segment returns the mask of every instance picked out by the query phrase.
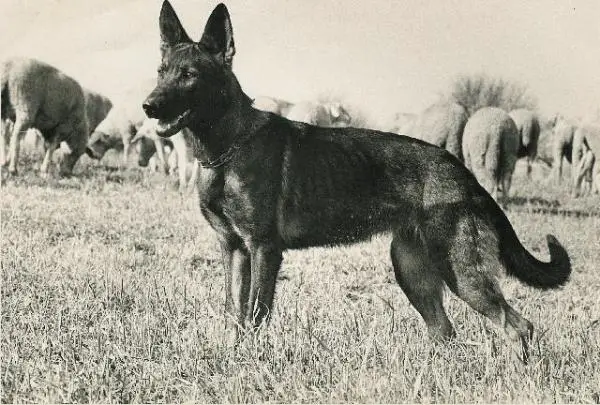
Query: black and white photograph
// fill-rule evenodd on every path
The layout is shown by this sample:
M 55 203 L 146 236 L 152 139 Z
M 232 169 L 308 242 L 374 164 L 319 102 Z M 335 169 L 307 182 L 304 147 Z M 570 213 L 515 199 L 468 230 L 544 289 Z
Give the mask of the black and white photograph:
M 0 145 L 1 403 L 600 403 L 600 0 L 408 0 L 220 0 L 3 0 L 0 9 L 1 141 Z

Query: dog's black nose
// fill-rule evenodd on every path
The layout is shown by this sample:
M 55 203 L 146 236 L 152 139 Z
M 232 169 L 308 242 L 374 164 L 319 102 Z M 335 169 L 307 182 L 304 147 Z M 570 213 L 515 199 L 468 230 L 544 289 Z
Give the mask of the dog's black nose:
M 157 118 L 157 110 L 158 110 L 157 106 L 153 103 L 149 101 L 145 101 L 142 105 L 142 107 L 144 111 L 148 118 Z

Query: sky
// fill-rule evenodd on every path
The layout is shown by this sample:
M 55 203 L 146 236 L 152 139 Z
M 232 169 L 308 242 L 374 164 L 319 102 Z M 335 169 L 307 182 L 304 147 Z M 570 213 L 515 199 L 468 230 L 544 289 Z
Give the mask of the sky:
M 562 113 L 568 116 L 581 117 L 600 109 L 600 0 L 430 0 L 251 0 L 233 0 L 226 3 L 231 15 L 236 46 L 234 70 L 244 90 L 251 97 L 265 95 L 294 101 L 309 100 L 324 95 L 340 97 L 362 110 L 372 121 L 385 121 L 396 112 L 420 112 L 448 90 L 451 83 L 458 75 L 483 73 L 526 85 L 537 99 L 542 114 Z M 161 0 L 2 0 L 0 16 L 0 57 L 25 56 L 38 58 L 54 65 L 76 78 L 85 86 L 102 92 L 118 100 L 125 99 L 131 88 L 153 81 L 159 58 L 158 16 Z M 172 4 L 190 36 L 198 41 L 210 12 L 218 2 L 211 0 L 172 0 Z

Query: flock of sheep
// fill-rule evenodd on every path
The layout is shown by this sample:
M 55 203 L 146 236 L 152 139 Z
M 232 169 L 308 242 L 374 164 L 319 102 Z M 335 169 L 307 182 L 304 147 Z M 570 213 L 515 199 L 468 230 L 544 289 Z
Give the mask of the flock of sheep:
M 76 162 L 85 152 L 90 158 L 100 160 L 110 149 L 123 150 L 123 162 L 127 163 L 132 145 L 138 150 L 138 165 L 156 167 L 157 162 L 165 172 L 178 172 L 179 189 L 193 188 L 198 174 L 198 163 L 191 155 L 191 148 L 186 147 L 190 140 L 190 134 L 184 130 L 165 140 L 156 134 L 156 121 L 145 116 L 141 107 L 141 100 L 147 95 L 137 91 L 127 97 L 128 101 L 115 104 L 105 96 L 83 87 L 75 80 L 52 66 L 39 60 L 26 58 L 13 58 L 2 63 L 1 82 L 2 101 L 1 106 L 2 130 L 0 154 L 0 163 L 9 176 L 17 175 L 20 146 L 28 133 L 33 135 L 33 142 L 36 146 L 43 140 L 44 156 L 39 173 L 44 177 L 49 176 L 53 153 L 62 142 L 66 146 L 59 168 L 59 176 L 70 176 Z M 350 116 L 340 103 L 300 103 L 294 104 L 267 98 L 258 98 L 255 102 L 257 107 L 320 126 L 349 125 Z M 155 81 L 142 88 L 149 93 Z M 187 180 L 187 173 L 191 162 L 192 176 Z M 169 148 L 171 152 L 167 158 Z
M 42 176 L 47 176 L 54 152 L 62 142 L 67 146 L 60 163 L 59 174 L 63 176 L 71 175 L 75 163 L 83 153 L 94 159 L 101 159 L 109 149 L 123 150 L 123 157 L 126 163 L 132 144 L 138 150 L 138 165 L 156 167 L 157 160 L 164 171 L 173 173 L 177 170 L 180 189 L 193 188 L 198 174 L 198 163 L 187 146 L 191 140 L 191 134 L 184 130 L 168 139 L 160 138 L 155 132 L 156 121 L 146 118 L 140 105 L 145 93 L 129 96 L 130 101 L 115 105 L 106 97 L 83 87 L 74 79 L 42 61 L 26 58 L 13 58 L 2 63 L 1 102 L 2 131 L 0 153 L 0 163 L 9 176 L 16 175 L 20 145 L 27 131 L 34 130 L 38 133 L 36 143 L 43 139 L 44 157 L 39 170 Z M 594 193 L 600 191 L 600 164 L 595 164 L 595 156 L 600 156 L 600 127 L 592 125 L 577 125 L 559 115 L 542 123 L 535 113 L 522 108 L 508 112 L 496 107 L 484 107 L 470 115 L 465 107 L 453 101 L 443 101 L 430 106 L 420 114 L 397 113 L 393 127 L 387 130 L 421 139 L 446 149 L 463 162 L 474 174 L 483 187 L 497 200 L 499 190 L 508 195 L 517 158 L 526 158 L 529 176 L 532 162 L 537 157 L 552 165 L 556 180 L 560 182 L 564 157 L 573 165 L 572 191 L 576 194 L 588 192 Z M 293 103 L 269 97 L 257 97 L 254 101 L 255 108 L 281 115 L 289 119 L 327 127 L 352 125 L 352 116 L 340 102 L 318 103 L 309 102 Z M 545 130 L 552 139 L 552 157 L 538 156 L 538 141 Z M 191 164 L 191 178 L 187 181 L 187 172 Z
M 592 123 L 578 123 L 558 115 L 546 120 L 541 120 L 536 113 L 522 108 L 513 110 L 508 112 L 496 107 L 483 107 L 470 115 L 465 107 L 453 101 L 441 101 L 425 109 L 420 115 L 401 113 L 396 114 L 394 126 L 389 131 L 410 135 L 446 149 L 462 161 L 474 174 L 483 187 L 496 199 L 499 189 L 507 196 L 510 189 L 512 176 L 517 159 L 525 157 L 527 164 L 527 175 L 530 176 L 533 161 L 537 159 L 552 167 L 554 181 L 560 184 L 562 177 L 562 167 L 565 159 L 572 164 L 572 179 L 570 183 L 574 195 L 600 192 L 600 164 L 595 164 L 596 156 L 600 156 L 600 126 Z M 539 153 L 538 145 L 542 138 L 550 145 L 551 153 Z

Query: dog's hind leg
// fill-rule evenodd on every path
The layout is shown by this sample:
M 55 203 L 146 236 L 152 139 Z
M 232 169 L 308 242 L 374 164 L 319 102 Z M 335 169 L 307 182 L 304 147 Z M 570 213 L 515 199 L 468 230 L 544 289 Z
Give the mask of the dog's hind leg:
M 438 342 L 454 337 L 455 333 L 443 307 L 443 298 L 444 282 L 437 269 L 430 261 L 424 248 L 417 242 L 407 240 L 399 235 L 394 235 L 391 245 L 391 257 L 396 279 L 411 303 L 419 312 L 427 325 L 430 337 Z
M 486 243 L 487 237 L 485 227 L 477 225 L 478 218 L 463 218 L 456 228 L 456 233 L 449 250 L 449 272 L 452 276 L 452 280 L 447 280 L 447 284 L 453 292 L 474 309 L 479 312 L 504 329 L 510 338 L 521 343 L 522 357 L 525 362 L 528 358 L 528 344 L 531 339 L 533 331 L 533 326 L 507 303 L 501 291 L 495 276 L 503 271 L 497 248 L 494 243 Z
M 246 315 L 247 324 L 255 328 L 259 327 L 264 321 L 267 321 L 271 313 L 277 277 L 282 261 L 282 253 L 281 249 L 270 243 L 260 243 L 251 247 L 251 281 L 248 302 L 248 306 L 249 310 Z

